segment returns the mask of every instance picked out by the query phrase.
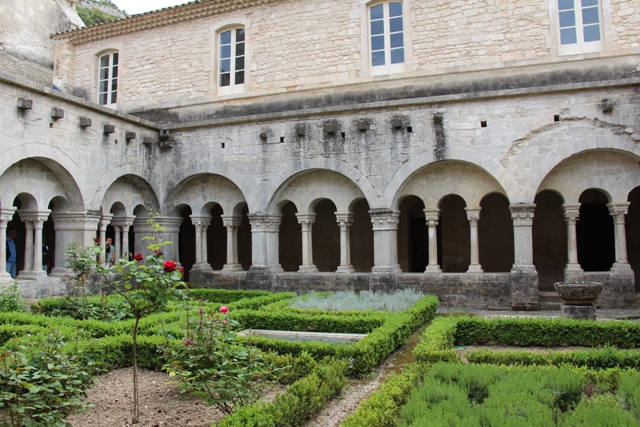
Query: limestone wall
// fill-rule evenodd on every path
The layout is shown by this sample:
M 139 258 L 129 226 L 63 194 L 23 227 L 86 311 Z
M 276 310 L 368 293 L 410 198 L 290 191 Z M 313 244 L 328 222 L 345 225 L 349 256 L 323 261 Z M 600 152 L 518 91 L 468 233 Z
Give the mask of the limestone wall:
M 70 69 L 57 74 L 68 91 L 83 89 L 91 99 L 95 99 L 97 54 L 107 49 L 118 49 L 121 53 L 121 91 L 119 107 L 125 110 L 171 104 L 218 100 L 215 81 L 216 31 L 231 24 L 245 25 L 247 34 L 248 62 L 245 95 L 325 87 L 338 83 L 369 82 L 372 78 L 368 60 L 367 9 L 365 3 L 357 0 L 337 1 L 294 0 L 262 5 L 247 10 L 141 31 L 75 46 L 67 53 L 61 48 L 59 61 L 63 64 L 69 54 L 72 58 Z M 553 10 L 554 0 L 521 1 L 481 0 L 451 2 L 406 0 L 406 72 L 392 77 L 429 75 L 580 59 L 582 55 L 558 57 L 557 24 Z M 640 52 L 639 31 L 640 4 L 632 0 L 603 0 L 602 12 L 605 51 L 587 55 L 593 57 L 616 56 Z
M 68 30 L 81 24 L 71 5 L 77 0 L 5 0 L 0 3 L 0 15 L 2 22 L 0 26 L 0 47 L 10 53 L 45 66 L 52 67 L 54 58 L 53 41 L 49 38 L 51 33 Z

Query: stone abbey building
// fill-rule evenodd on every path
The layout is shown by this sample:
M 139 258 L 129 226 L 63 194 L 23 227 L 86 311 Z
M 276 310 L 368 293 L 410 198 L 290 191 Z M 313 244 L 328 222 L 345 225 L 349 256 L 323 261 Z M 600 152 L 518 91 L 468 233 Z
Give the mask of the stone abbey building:
M 7 227 L 17 229 L 19 284 L 31 297 L 60 292 L 65 248 L 72 242 L 83 246 L 112 237 L 118 254 L 144 251 L 150 209 L 167 230 L 165 257 L 181 262 L 193 286 L 307 291 L 312 290 L 413 288 L 440 296 L 442 304 L 489 308 L 537 309 L 541 292 L 564 280 L 599 281 L 606 285 L 598 304 L 604 307 L 631 307 L 640 282 L 640 7 L 638 0 L 389 0 L 202 0 L 84 28 L 76 20 L 74 0 L 10 0 L 0 5 L 0 142 L 0 239 L 5 240 Z M 42 241 L 50 246 L 53 262 L 48 276 L 40 264 Z M 0 245 L 0 280 L 6 281 L 4 245 Z

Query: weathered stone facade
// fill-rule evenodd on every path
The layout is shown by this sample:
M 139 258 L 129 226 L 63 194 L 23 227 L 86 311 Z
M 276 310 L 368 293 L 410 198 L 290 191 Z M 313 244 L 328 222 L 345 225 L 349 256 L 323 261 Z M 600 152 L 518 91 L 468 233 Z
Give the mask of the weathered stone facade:
M 374 77 L 368 51 L 368 3 L 361 1 L 269 0 L 258 3 L 215 0 L 168 9 L 84 29 L 55 34 L 56 56 L 53 82 L 64 92 L 53 91 L 8 74 L 0 74 L 3 155 L 0 159 L 0 239 L 7 225 L 23 227 L 25 261 L 38 258 L 30 217 L 44 221 L 42 236 L 55 240 L 56 264 L 52 275 L 65 274 L 60 264 L 67 243 L 91 244 L 93 238 L 113 237 L 119 252 L 142 251 L 148 209 L 158 212 L 172 245 L 164 254 L 183 263 L 194 286 L 299 290 L 416 288 L 439 296 L 444 304 L 494 308 L 537 309 L 539 292 L 564 279 L 604 281 L 601 307 L 632 306 L 640 267 L 640 91 L 640 5 L 633 1 L 600 1 L 604 47 L 598 52 L 560 56 L 556 1 L 403 1 L 405 49 L 404 71 Z M 217 95 L 218 31 L 240 25 L 246 30 L 246 76 L 242 93 Z M 114 109 L 96 105 L 99 55 L 118 51 L 118 100 Z M 22 265 L 23 277 L 43 279 L 32 263 Z M 18 97 L 33 100 L 32 109 L 17 108 Z M 64 118 L 51 118 L 53 107 L 64 109 Z M 91 126 L 81 126 L 81 118 L 90 119 Z

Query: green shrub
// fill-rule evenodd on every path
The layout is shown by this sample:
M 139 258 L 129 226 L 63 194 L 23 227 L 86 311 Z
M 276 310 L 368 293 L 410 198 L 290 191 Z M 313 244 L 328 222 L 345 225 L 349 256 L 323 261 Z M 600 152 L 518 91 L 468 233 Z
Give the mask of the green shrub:
M 640 372 L 636 371 L 629 371 L 622 375 L 620 382 L 620 386 L 618 394 L 623 400 L 625 405 L 634 415 L 636 419 L 640 422 Z
M 633 348 L 640 347 L 640 322 L 622 321 L 603 322 L 582 320 L 537 318 L 530 319 L 524 318 L 507 318 L 489 319 L 463 316 L 456 318 L 457 327 L 455 335 L 455 345 L 483 345 L 498 344 L 520 346 L 542 346 L 546 347 L 565 346 L 575 346 L 596 347 L 610 345 L 620 348 Z
M 18 288 L 16 282 L 6 285 L 0 285 L 0 312 L 24 312 L 26 308 L 26 303 L 22 296 L 22 294 Z
M 229 415 L 216 425 L 220 427 L 291 427 L 298 426 L 319 411 L 329 399 L 338 394 L 346 382 L 345 374 L 347 370 L 347 361 L 323 361 L 323 363 L 317 366 L 311 374 L 297 381 L 289 387 L 285 393 L 278 396 L 272 403 L 256 403 L 238 409 L 233 415 Z
M 558 427 L 581 427 L 585 426 L 612 427 L 638 427 L 638 422 L 631 413 L 622 408 L 619 401 L 612 395 L 609 394 L 605 395 L 598 395 L 592 399 L 584 399 L 576 408 L 573 412 L 564 414 L 558 422 Z
M 399 419 L 398 417 L 401 406 L 405 404 L 411 393 L 415 388 L 421 377 L 421 372 L 424 368 L 417 364 L 413 364 L 406 367 L 405 371 L 401 374 L 394 374 L 387 378 L 378 391 L 372 393 L 370 397 L 361 403 L 353 414 L 347 417 L 342 423 L 342 427 L 393 427 L 397 425 Z
M 460 361 L 459 357 L 453 348 L 457 324 L 456 318 L 450 317 L 438 317 L 432 323 L 423 333 L 422 340 L 414 349 L 414 355 L 417 362 L 434 363 L 441 361 L 447 361 L 451 362 Z
M 0 354 L 0 390 L 0 407 L 6 408 L 7 419 L 0 419 L 3 425 L 16 426 L 64 426 L 63 419 L 73 410 L 83 409 L 86 405 L 81 398 L 85 395 L 84 390 L 92 383 L 93 379 L 88 371 L 86 361 L 81 358 L 63 351 L 64 337 L 57 333 L 50 333 L 44 340 L 34 341 L 18 345 L 16 351 L 5 351 Z M 77 348 L 73 353 L 78 354 Z

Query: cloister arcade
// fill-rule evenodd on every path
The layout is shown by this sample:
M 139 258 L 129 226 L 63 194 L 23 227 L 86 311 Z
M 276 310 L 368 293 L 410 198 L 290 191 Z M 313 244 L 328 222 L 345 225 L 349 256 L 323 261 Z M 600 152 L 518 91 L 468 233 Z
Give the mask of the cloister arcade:
M 254 268 L 268 268 L 277 273 L 354 275 L 384 273 L 424 277 L 425 281 L 450 274 L 481 278 L 484 273 L 509 274 L 521 267 L 536 272 L 539 290 L 551 290 L 554 282 L 598 272 L 637 276 L 640 268 L 640 173 L 636 156 L 611 150 L 590 150 L 572 156 L 557 164 L 542 180 L 533 200 L 514 204 L 507 190 L 487 171 L 472 163 L 452 160 L 428 164 L 416 170 L 404 181 L 386 208 L 366 196 L 357 184 L 339 172 L 322 169 L 304 170 L 284 180 L 262 209 L 254 209 L 255 195 L 245 195 L 233 181 L 221 175 L 201 173 L 180 181 L 163 200 L 144 178 L 128 173 L 104 185 L 103 196 L 84 194 L 75 179 L 59 163 L 47 158 L 26 158 L 14 164 L 0 175 L 1 214 L 0 239 L 5 239 L 7 227 L 18 230 L 19 270 L 18 280 L 39 280 L 46 276 L 39 263 L 43 241 L 49 245 L 53 256 L 52 278 L 65 275 L 64 253 L 68 244 L 91 245 L 95 240 L 103 247 L 108 236 L 113 239 L 117 257 L 146 250 L 142 237 L 154 230 L 146 223 L 151 211 L 166 230 L 159 238 L 174 242 L 165 249 L 165 257 L 179 261 L 189 275 L 211 273 L 242 275 Z M 0 278 L 6 281 L 4 244 L 0 251 Z M 101 201 L 97 206 L 86 205 L 92 197 Z

